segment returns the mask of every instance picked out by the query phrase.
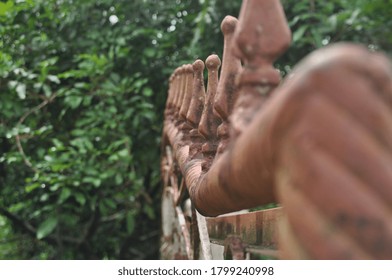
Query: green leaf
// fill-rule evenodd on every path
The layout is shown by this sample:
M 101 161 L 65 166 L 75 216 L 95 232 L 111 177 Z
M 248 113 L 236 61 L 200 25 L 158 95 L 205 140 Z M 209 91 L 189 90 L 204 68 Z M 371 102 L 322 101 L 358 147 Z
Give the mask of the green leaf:
M 5 15 L 9 12 L 12 11 L 13 5 L 14 7 L 13 1 L 7 1 L 6 3 L 0 2 L 0 16 L 4 16 Z
M 116 185 L 121 185 L 123 182 L 123 178 L 121 173 L 117 173 L 115 177 L 115 181 Z
M 67 188 L 63 188 L 59 197 L 58 203 L 59 202 L 61 204 L 65 202 L 70 196 L 72 192 L 71 191 L 71 190 Z
M 60 81 L 58 77 L 54 75 L 48 75 L 47 78 L 48 80 L 54 83 L 59 84 L 60 84 Z
M 293 43 L 299 41 L 303 36 L 308 27 L 307 25 L 304 25 L 302 26 L 294 32 L 293 37 Z
M 118 154 L 120 157 L 126 157 L 130 154 L 129 153 L 127 149 L 123 149 L 119 151 Z
M 80 96 L 67 96 L 64 101 L 66 101 L 64 102 L 72 108 L 72 109 L 76 109 L 80 105 L 83 100 L 84 99 Z
M 80 193 L 74 193 L 75 198 L 78 203 L 83 206 L 84 204 L 85 206 L 86 199 L 84 195 Z
M 29 193 L 36 189 L 40 187 L 41 185 L 41 184 L 37 182 L 35 183 L 34 183 L 25 187 L 25 191 L 28 193 Z
M 26 98 L 26 85 L 24 84 L 18 84 L 16 88 L 16 92 L 17 92 L 19 98 L 23 100 Z
M 155 49 L 151 48 L 146 48 L 144 51 L 144 55 L 149 58 L 150 58 L 154 57 L 156 53 Z
M 143 209 L 144 211 L 150 219 L 153 219 L 151 220 L 155 219 L 155 215 L 154 210 L 152 206 L 145 204 L 147 205 L 144 205 Z
M 94 185 L 95 187 L 99 187 L 100 186 L 102 182 L 100 178 L 92 177 L 84 177 L 82 180 L 82 182 L 86 183 L 90 183 Z
M 153 92 L 151 88 L 147 87 L 143 89 L 143 95 L 147 97 L 152 96 L 153 94 Z
M 106 206 L 110 207 L 108 208 L 114 209 L 116 208 L 116 204 L 114 200 L 109 198 L 107 198 L 103 200 Z
M 37 239 L 41 239 L 47 236 L 52 233 L 55 228 L 56 228 L 58 221 L 56 217 L 52 216 L 53 217 L 50 217 L 39 225 L 39 226 L 36 233 L 36 237 Z

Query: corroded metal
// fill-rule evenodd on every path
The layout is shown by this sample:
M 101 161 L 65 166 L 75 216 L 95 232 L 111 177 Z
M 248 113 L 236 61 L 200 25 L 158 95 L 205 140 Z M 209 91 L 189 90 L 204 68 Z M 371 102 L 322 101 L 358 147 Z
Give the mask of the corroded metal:
M 374 54 L 362 47 L 345 44 L 324 49 L 313 54 L 303 62 L 293 76 L 280 90 L 280 98 L 270 107 L 276 112 L 273 130 L 274 137 L 281 137 L 280 153 L 275 174 L 278 197 L 284 206 L 285 218 L 282 233 L 282 258 L 351 259 L 392 259 L 392 160 L 390 152 L 392 148 L 392 115 L 390 99 L 392 95 L 392 73 L 390 64 L 386 58 L 378 54 Z M 293 246 L 301 249 L 293 251 Z
M 225 259 L 242 260 L 246 259 L 245 258 L 245 250 L 246 246 L 243 242 L 241 238 L 237 236 L 230 236 L 226 238 L 225 243 L 225 248 L 224 255 Z
M 289 45 L 291 40 L 291 33 L 286 20 L 282 6 L 278 0 L 245 0 L 241 8 L 238 27 L 236 29 L 234 34 L 233 51 L 243 62 L 244 66 L 238 77 L 239 97 L 235 104 L 233 113 L 230 117 L 231 121 L 231 138 L 237 137 L 246 127 L 253 118 L 272 91 L 280 83 L 280 74 L 273 66 L 274 61 L 285 52 Z
M 217 151 L 220 155 L 226 148 L 229 142 L 229 117 L 232 113 L 233 107 L 238 95 L 237 85 L 235 83 L 239 72 L 241 68 L 241 63 L 239 58 L 235 57 L 232 50 L 233 40 L 233 36 L 238 20 L 231 16 L 226 16 L 222 22 L 221 29 L 224 36 L 224 44 L 222 64 L 221 73 L 219 79 L 219 83 L 214 102 L 214 109 L 222 120 L 221 124 L 217 130 L 217 135 L 219 139 L 219 145 Z
M 317 51 L 304 60 L 282 84 L 278 71 L 273 68 L 273 63 L 288 47 L 291 36 L 279 0 L 246 0 L 243 4 L 238 22 L 230 16 L 222 22 L 225 44 L 221 75 L 218 79 L 219 58 L 214 55 L 207 58 L 208 82 L 206 94 L 203 79 L 204 64 L 200 59 L 191 66 L 186 65 L 177 69 L 170 78 L 163 133 L 163 147 L 172 147 L 162 159 L 161 167 L 165 187 L 164 196 L 171 195 L 174 209 L 166 215 L 177 220 L 177 231 L 184 239 L 175 239 L 183 245 L 180 251 L 174 243 L 162 251 L 177 252 L 175 256 L 191 258 L 197 256 L 191 249 L 199 251 L 208 259 L 211 255 L 207 239 L 221 245 L 236 258 L 243 258 L 252 252 L 275 254 L 274 250 L 278 244 L 280 258 L 307 259 L 392 259 L 392 83 L 392 68 L 388 59 L 381 54 L 370 52 L 365 48 L 351 44 L 340 44 Z M 188 190 L 193 206 L 198 210 L 193 212 L 191 227 L 181 222 L 181 204 L 184 187 Z M 215 216 L 272 202 L 281 204 L 281 208 L 207 219 L 207 231 L 204 216 Z M 188 227 L 198 228 L 200 244 L 196 242 L 197 237 L 189 238 L 189 232 L 197 232 Z M 178 178 L 182 179 L 182 191 L 178 191 Z
M 186 117 L 187 121 L 192 128 L 190 131 L 190 135 L 191 143 L 189 149 L 189 154 L 190 160 L 201 156 L 201 147 L 203 142 L 203 138 L 198 130 L 198 126 L 200 121 L 204 106 L 205 100 L 205 90 L 203 73 L 205 66 L 202 60 L 197 60 L 193 63 L 192 67 L 194 74 L 193 82 L 192 97 L 188 112 Z
M 281 208 L 273 208 L 275 209 L 263 210 L 246 213 L 227 215 L 214 218 L 207 218 L 207 222 L 210 239 L 219 244 L 224 244 L 224 241 L 228 235 L 239 236 L 247 245 L 256 246 L 273 249 L 277 248 L 277 222 L 280 218 L 282 212 Z
M 233 111 L 230 117 L 230 127 L 231 149 L 220 155 L 208 171 L 192 184 L 188 184 L 189 192 L 197 208 L 204 215 L 213 216 L 276 201 L 272 186 L 272 178 L 270 174 L 271 166 L 265 159 L 266 155 L 254 156 L 256 150 L 264 149 L 259 147 L 258 139 L 262 136 L 255 132 L 251 135 L 245 136 L 245 140 L 237 139 L 247 127 L 259 110 L 269 91 L 277 86 L 280 79 L 279 74 L 272 66 L 273 61 L 289 46 L 290 34 L 280 3 L 276 0 L 258 1 L 249 0 L 244 2 L 240 15 L 238 26 L 234 33 L 233 47 L 237 54 L 244 62 L 244 66 L 239 78 L 239 95 L 235 103 Z M 267 46 L 263 45 L 270 41 L 275 43 Z M 272 16 L 274 23 L 269 22 Z M 253 140 L 255 143 L 245 143 Z
M 221 64 L 220 58 L 216 55 L 211 55 L 206 59 L 206 64 L 208 71 L 208 84 L 206 97 L 203 111 L 198 128 L 199 133 L 205 138 L 205 142 L 202 147 L 203 160 L 202 167 L 202 171 L 208 171 L 209 167 L 210 167 L 215 156 L 218 144 L 217 129 L 220 123 L 219 117 L 214 113 L 213 109 L 215 96 L 218 84 L 218 70 Z

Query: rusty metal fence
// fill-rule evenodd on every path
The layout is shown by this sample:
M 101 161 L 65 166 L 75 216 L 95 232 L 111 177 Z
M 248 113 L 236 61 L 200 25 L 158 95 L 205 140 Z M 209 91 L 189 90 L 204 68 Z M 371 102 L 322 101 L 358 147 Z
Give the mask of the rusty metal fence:
M 283 82 L 273 63 L 289 47 L 291 35 L 279 0 L 244 0 L 239 19 L 227 16 L 220 25 L 224 36 L 224 49 L 222 61 L 215 55 L 178 68 L 171 76 L 166 105 L 162 145 L 162 178 L 163 182 L 161 255 L 163 259 L 264 258 L 301 259 L 392 259 L 392 74 L 390 62 L 382 54 L 370 52 L 364 47 L 351 44 L 339 44 L 315 51 L 302 61 Z M 277 206 L 271 209 L 252 211 L 257 207 L 272 203 Z M 208 83 L 205 90 L 203 73 L 207 67 Z

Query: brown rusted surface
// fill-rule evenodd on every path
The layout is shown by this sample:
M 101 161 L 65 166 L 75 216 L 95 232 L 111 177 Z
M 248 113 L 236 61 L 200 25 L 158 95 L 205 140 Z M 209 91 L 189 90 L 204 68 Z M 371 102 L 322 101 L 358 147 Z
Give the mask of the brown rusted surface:
M 233 113 L 230 117 L 231 126 L 230 128 L 231 138 L 237 137 L 246 127 L 253 118 L 272 91 L 280 83 L 280 74 L 273 66 L 274 61 L 285 52 L 289 45 L 291 40 L 291 33 L 288 27 L 284 13 L 279 0 L 245 0 L 242 5 L 239 19 L 239 23 L 234 33 L 233 52 L 243 61 L 244 66 L 238 77 L 239 96 L 235 104 Z
M 202 151 L 203 157 L 202 170 L 207 171 L 211 165 L 213 160 L 214 159 L 218 144 L 217 129 L 221 121 L 218 116 L 214 113 L 213 109 L 215 96 L 218 84 L 218 72 L 221 62 L 217 55 L 210 55 L 206 61 L 206 65 L 208 72 L 208 84 L 206 97 L 203 112 L 201 116 L 200 123 L 198 127 L 199 133 L 205 138 L 205 142 L 202 147 Z
M 192 97 L 189 109 L 187 113 L 186 119 L 192 128 L 190 131 L 190 137 L 191 141 L 189 155 L 190 159 L 201 157 L 201 147 L 204 140 L 198 130 L 198 126 L 201 118 L 205 101 L 205 90 L 203 73 L 205 66 L 202 60 L 197 60 L 192 64 L 194 75 L 193 82 L 193 86 Z
M 316 51 L 303 61 L 281 86 L 279 74 L 272 66 L 273 62 L 288 46 L 290 35 L 281 6 L 277 0 L 248 0 L 243 3 L 238 24 L 233 18 L 226 18 L 222 25 L 225 36 L 225 50 L 221 77 L 218 83 L 218 68 L 220 63 L 215 55 L 206 60 L 209 78 L 207 95 L 204 88 L 203 77 L 204 64 L 199 60 L 193 64 L 193 79 L 190 87 L 190 73 L 186 72 L 187 66 L 179 67 L 171 77 L 164 123 L 164 143 L 174 149 L 175 165 L 167 157 L 163 157 L 161 168 L 165 185 L 178 178 L 171 173 L 178 172 L 188 190 L 194 206 L 204 216 L 215 216 L 272 202 L 280 202 L 282 209 L 207 219 L 211 240 L 222 242 L 231 234 L 243 240 L 248 246 L 274 247 L 278 242 L 281 259 L 392 259 L 392 72 L 390 63 L 384 55 L 369 52 L 366 48 L 350 44 L 341 44 Z M 241 68 L 236 79 L 238 83 L 232 92 L 232 75 Z M 275 239 L 276 224 L 279 225 L 279 238 Z M 220 140 L 222 144 L 216 154 L 216 148 Z M 231 50 L 238 58 L 233 61 Z M 239 64 L 238 57 L 243 61 L 243 68 Z
M 185 121 L 186 119 L 192 97 L 193 83 L 193 69 L 192 65 L 188 64 L 184 66 L 184 74 L 185 84 L 183 89 L 184 91 L 184 97 L 181 105 L 179 118 Z
M 261 90 L 269 91 L 276 86 L 280 78 L 275 79 L 269 78 L 275 75 L 279 75 L 272 65 L 273 61 L 281 54 L 288 45 L 290 40 L 290 33 L 280 4 L 278 0 L 257 1 L 249 0 L 244 2 L 240 15 L 239 22 L 235 31 L 233 46 L 238 56 L 244 60 L 244 67 L 239 80 L 239 95 L 230 118 L 231 142 L 231 148 L 219 156 L 206 174 L 202 176 L 196 184 L 188 186 L 190 194 L 198 210 L 204 215 L 213 216 L 276 201 L 272 187 L 273 181 L 270 162 L 267 157 L 269 152 L 264 155 L 259 151 L 269 147 L 260 148 L 259 138 L 266 136 L 258 131 L 248 132 L 246 128 L 260 108 L 266 97 L 260 94 Z M 263 43 L 271 40 L 276 44 L 262 47 Z M 238 138 L 242 131 L 247 131 L 247 136 Z M 274 25 L 267 21 L 264 17 L 268 19 L 274 18 Z M 256 37 L 248 38 L 249 34 Z M 262 32 L 256 31 L 261 28 Z
M 277 223 L 281 215 L 281 208 L 273 208 L 275 209 L 261 210 L 253 212 L 223 216 L 214 218 L 207 218 L 207 223 L 210 239 L 219 244 L 223 244 L 228 235 L 238 236 L 248 245 L 257 246 L 267 248 L 277 248 Z
M 290 233 L 284 233 L 286 237 L 295 239 L 302 252 L 299 256 L 321 259 L 392 259 L 392 160 L 390 151 L 392 147 L 392 116 L 390 99 L 392 95 L 391 85 L 392 81 L 391 69 L 387 59 L 377 54 L 373 54 L 361 47 L 349 45 L 341 45 L 326 49 L 314 54 L 305 61 L 291 80 L 281 89 L 280 112 L 284 111 L 275 125 L 276 135 L 280 134 L 282 141 L 276 176 L 279 198 L 284 206 Z M 290 247 L 282 246 L 282 258 L 299 257 L 291 253 Z
M 217 130 L 217 135 L 219 139 L 219 145 L 217 151 L 220 155 L 227 147 L 229 140 L 229 117 L 232 113 L 233 107 L 238 95 L 237 87 L 235 83 L 239 72 L 241 68 L 241 64 L 240 59 L 234 56 L 232 50 L 233 40 L 233 36 L 238 20 L 231 16 L 226 16 L 222 22 L 221 29 L 224 36 L 224 44 L 222 64 L 221 73 L 219 78 L 219 82 L 216 95 L 214 102 L 214 109 L 222 120 L 221 124 Z
M 236 236 L 230 236 L 225 239 L 225 246 L 224 257 L 225 259 L 240 260 L 244 260 L 245 258 L 245 251 L 246 245 L 240 237 Z

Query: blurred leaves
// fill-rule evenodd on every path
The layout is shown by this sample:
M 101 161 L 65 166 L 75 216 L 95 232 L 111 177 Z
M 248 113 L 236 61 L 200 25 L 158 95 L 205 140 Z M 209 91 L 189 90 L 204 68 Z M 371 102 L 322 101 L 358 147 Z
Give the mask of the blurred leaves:
M 350 1 L 346 0 L 322 1 L 307 0 L 300 1 L 282 0 L 289 25 L 292 31 L 292 44 L 289 50 L 278 62 L 278 66 L 283 73 L 289 72 L 291 68 L 295 64 L 306 55 L 316 49 L 330 44 L 342 41 L 349 41 L 363 44 L 371 50 L 381 50 L 391 55 L 392 53 L 392 34 L 388 31 L 392 26 L 392 20 L 390 13 L 392 2 L 391 0 L 383 1 L 384 0 L 368 1 L 360 0 Z
M 11 212 L 36 230 L 34 243 L 38 241 L 45 245 L 46 254 L 34 251 L 21 253 L 17 258 L 39 258 L 43 256 L 53 258 L 133 258 L 132 253 L 126 248 L 146 246 L 138 238 L 145 240 L 151 249 L 146 251 L 144 258 L 156 258 L 158 251 L 159 171 L 159 140 L 166 87 L 166 76 L 177 64 L 172 55 L 174 49 L 180 47 L 173 34 L 167 37 L 163 36 L 172 22 L 165 17 L 177 18 L 177 9 L 183 9 L 185 5 L 155 5 L 154 1 L 92 1 L 75 2 L 70 0 L 60 1 L 39 1 L 0 2 L 0 57 L 1 131 L 0 138 L 2 150 L 0 164 L 1 197 L 6 197 L 2 203 Z M 27 229 L 14 224 L 14 234 L 23 234 Z M 114 14 L 118 20 L 115 24 L 108 20 Z M 129 242 L 130 238 L 135 238 L 135 244 Z M 151 236 L 156 240 L 151 247 Z M 146 192 L 151 199 L 145 200 Z M 153 21 L 151 14 L 157 15 Z
M 57 217 L 49 217 L 49 218 L 42 222 L 39 226 L 37 230 L 37 239 L 41 239 L 47 236 L 51 233 L 52 233 L 56 226 L 57 226 L 58 220 L 55 218 Z

